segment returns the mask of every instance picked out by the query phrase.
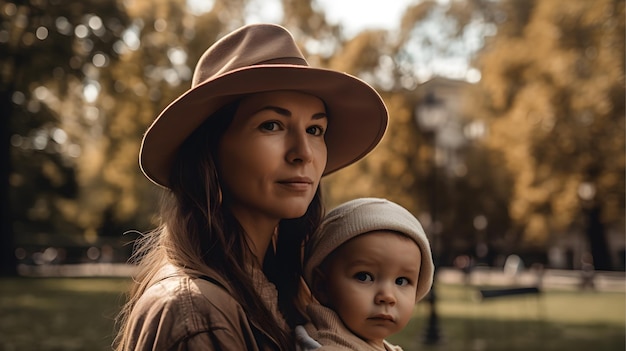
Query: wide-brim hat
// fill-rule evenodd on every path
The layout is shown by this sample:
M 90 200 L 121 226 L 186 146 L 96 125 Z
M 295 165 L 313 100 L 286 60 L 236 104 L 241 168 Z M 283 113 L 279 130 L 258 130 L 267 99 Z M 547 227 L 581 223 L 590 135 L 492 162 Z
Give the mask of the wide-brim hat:
M 372 150 L 383 137 L 388 121 L 387 109 L 381 97 L 370 85 L 356 77 L 337 71 L 309 66 L 290 33 L 283 27 L 271 24 L 254 24 L 245 26 L 223 37 L 206 50 L 198 62 L 194 72 L 191 88 L 164 109 L 145 133 L 140 150 L 140 167 L 148 179 L 161 186 L 168 187 L 171 166 L 180 147 L 188 136 L 218 109 L 242 96 L 253 93 L 284 90 L 294 90 L 317 96 L 325 102 L 328 119 L 328 126 L 325 138 L 328 151 L 328 157 L 324 176 L 359 160 Z
M 321 265 L 329 254 L 348 241 L 358 236 L 375 231 L 391 231 L 399 233 L 413 240 L 420 249 L 421 257 L 420 271 L 417 284 L 416 301 L 420 300 L 426 296 L 431 289 L 433 282 L 435 266 L 432 258 L 431 246 L 421 224 L 413 214 L 403 207 L 389 200 L 380 198 L 359 198 L 344 203 L 329 212 L 310 239 L 305 248 L 303 261 L 304 269 L 303 276 L 310 288 L 314 286 L 313 278 L 315 269 Z M 390 256 L 396 254 L 389 251 Z

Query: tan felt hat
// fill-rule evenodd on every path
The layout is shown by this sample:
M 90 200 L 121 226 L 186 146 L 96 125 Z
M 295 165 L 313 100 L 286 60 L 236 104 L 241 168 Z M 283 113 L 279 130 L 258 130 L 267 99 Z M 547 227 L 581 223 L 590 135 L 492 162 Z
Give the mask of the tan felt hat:
M 431 288 L 433 282 L 434 266 L 430 245 L 426 235 L 419 221 L 405 208 L 389 200 L 378 198 L 359 198 L 345 203 L 335 208 L 326 215 L 322 223 L 311 238 L 305 249 L 304 264 L 304 278 L 308 285 L 312 287 L 313 270 L 319 266 L 328 255 L 344 243 L 359 235 L 374 231 L 387 230 L 402 233 L 416 242 L 421 252 L 421 265 L 416 296 L 417 302 L 427 295 Z
M 271 24 L 254 24 L 245 26 L 225 36 L 207 49 L 200 59 L 194 71 L 191 88 L 163 110 L 144 135 L 140 152 L 140 166 L 147 178 L 159 185 L 167 188 L 171 166 L 179 148 L 187 137 L 218 109 L 241 96 L 252 93 L 283 90 L 293 90 L 311 94 L 322 99 L 326 105 L 329 124 L 325 138 L 328 151 L 328 159 L 324 176 L 359 160 L 372 150 L 383 137 L 388 121 L 388 112 L 380 95 L 369 85 L 360 79 L 345 73 L 309 66 L 290 33 L 283 27 Z

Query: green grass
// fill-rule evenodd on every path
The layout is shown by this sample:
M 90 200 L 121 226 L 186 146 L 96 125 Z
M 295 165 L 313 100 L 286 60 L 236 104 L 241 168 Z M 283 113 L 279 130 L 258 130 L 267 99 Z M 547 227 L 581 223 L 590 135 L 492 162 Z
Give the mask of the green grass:
M 478 294 L 478 288 L 455 285 L 438 286 L 437 307 L 439 319 L 439 327 L 442 340 L 438 345 L 424 345 L 422 341 L 427 327 L 430 308 L 426 301 L 420 302 L 416 309 L 415 317 L 404 331 L 388 339 L 393 343 L 403 346 L 405 351 L 420 350 L 471 351 L 527 350 L 610 351 L 624 351 L 626 346 L 626 294 L 610 292 L 548 290 L 539 295 L 512 296 L 480 301 L 476 298 Z
M 66 278 L 15 278 L 13 279 L 0 279 L 0 350 L 8 351 L 39 350 L 110 350 L 114 331 L 114 320 L 124 299 L 124 293 L 129 286 L 129 279 L 87 278 L 76 279 Z
M 421 350 L 472 351 L 518 350 L 625 351 L 626 325 L 626 294 L 584 291 L 548 291 L 538 296 L 507 297 L 480 302 L 475 299 L 477 288 L 454 285 L 437 285 L 439 324 L 443 340 L 439 345 L 427 346 L 422 343 L 430 306 L 424 301 L 418 304 L 414 318 L 404 331 L 390 338 L 390 342 L 403 346 L 405 351 Z M 0 350 L 109 350 L 114 332 L 114 319 L 124 299 L 124 293 L 129 286 L 129 280 L 118 278 L 14 278 L 0 280 Z

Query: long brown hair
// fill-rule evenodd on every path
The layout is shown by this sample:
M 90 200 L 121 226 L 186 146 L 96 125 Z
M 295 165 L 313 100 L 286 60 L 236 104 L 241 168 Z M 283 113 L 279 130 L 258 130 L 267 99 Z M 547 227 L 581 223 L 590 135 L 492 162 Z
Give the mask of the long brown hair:
M 233 286 L 237 300 L 248 314 L 248 318 L 264 328 L 280 345 L 283 350 L 292 349 L 295 342 L 289 330 L 284 330 L 276 323 L 267 323 L 275 318 L 255 291 L 248 269 L 254 257 L 245 239 L 245 231 L 230 211 L 220 185 L 215 159 L 216 151 L 220 138 L 231 122 L 238 104 L 232 103 L 224 107 L 209 118 L 184 142 L 179 151 L 169 179 L 170 190 L 166 190 L 163 197 L 159 227 L 136 242 L 133 258 L 139 265 L 139 270 L 128 300 L 118 319 L 120 330 L 115 342 L 116 350 L 123 350 L 129 341 L 128 317 L 140 296 L 150 285 L 159 268 L 169 263 L 203 272 L 208 267 L 224 276 Z M 301 251 L 305 240 L 319 224 L 323 215 L 323 208 L 320 189 L 318 189 L 304 216 L 299 218 L 282 220 L 279 225 L 276 243 L 267 250 L 263 270 L 268 279 L 275 284 L 279 294 L 278 306 L 291 328 L 304 320 L 297 300 L 301 282 Z

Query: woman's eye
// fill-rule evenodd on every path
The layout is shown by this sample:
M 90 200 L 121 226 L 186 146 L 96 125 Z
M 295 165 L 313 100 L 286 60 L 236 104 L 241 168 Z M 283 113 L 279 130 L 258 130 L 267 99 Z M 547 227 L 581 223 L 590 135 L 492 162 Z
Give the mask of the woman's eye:
M 278 123 L 273 121 L 268 121 L 270 122 L 265 122 L 261 124 L 260 128 L 263 130 L 270 131 L 275 131 L 279 129 L 279 125 Z
M 405 286 L 409 284 L 409 280 L 406 278 L 397 278 L 396 280 L 396 284 L 400 286 Z
M 315 136 L 319 136 L 324 135 L 325 130 L 320 126 L 312 126 L 308 128 L 307 129 L 307 133 L 308 133 Z
M 368 273 L 364 272 L 360 272 L 356 274 L 355 275 L 355 279 L 356 279 L 363 282 L 368 282 L 373 281 L 373 277 Z

